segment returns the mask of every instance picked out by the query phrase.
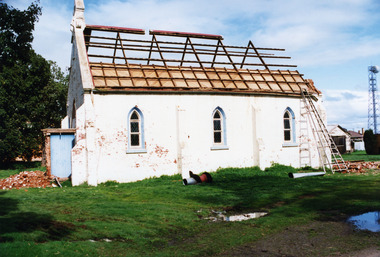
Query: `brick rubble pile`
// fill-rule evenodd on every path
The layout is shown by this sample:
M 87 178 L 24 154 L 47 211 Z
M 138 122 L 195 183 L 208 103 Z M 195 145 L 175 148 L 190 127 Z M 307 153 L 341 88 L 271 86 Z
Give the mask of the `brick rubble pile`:
M 24 171 L 17 174 L 13 175 L 5 179 L 0 179 L 0 189 L 10 189 L 17 188 L 15 189 L 26 188 L 38 188 L 55 187 L 56 185 L 51 183 L 51 179 L 47 176 L 45 174 L 43 171 Z
M 349 172 L 352 173 L 364 173 L 371 169 L 371 170 L 380 168 L 380 163 L 376 162 L 355 161 L 354 161 L 346 161 L 346 164 Z

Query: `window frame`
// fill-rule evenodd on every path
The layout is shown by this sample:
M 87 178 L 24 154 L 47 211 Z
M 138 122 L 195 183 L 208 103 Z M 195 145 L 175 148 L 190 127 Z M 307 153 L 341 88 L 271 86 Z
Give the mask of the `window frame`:
M 282 131 L 283 139 L 283 146 L 297 146 L 296 139 L 295 117 L 293 110 L 289 107 L 287 107 L 283 113 L 282 118 L 283 127 Z M 289 131 L 290 139 L 288 140 L 285 139 L 285 134 L 288 130 Z M 285 128 L 285 120 L 288 120 L 289 124 L 289 128 Z M 285 116 L 287 113 L 289 117 L 286 118 Z
M 129 111 L 128 116 L 128 140 L 127 153 L 146 153 L 147 151 L 145 145 L 144 121 L 144 117 L 143 114 L 139 108 L 135 107 Z M 136 122 L 137 120 L 138 124 L 138 132 L 132 132 L 131 125 L 132 122 Z M 134 135 L 138 135 L 139 141 L 139 145 L 132 145 L 132 136 Z M 138 119 L 132 119 L 132 114 L 136 113 L 138 117 Z
M 212 134 L 212 145 L 211 150 L 228 150 L 229 148 L 227 144 L 227 137 L 226 120 L 226 116 L 222 108 L 218 106 L 219 107 L 216 107 L 212 113 L 211 119 L 212 123 L 211 122 Z M 216 130 L 215 131 L 214 123 L 216 120 L 220 121 L 220 129 Z M 220 133 L 221 139 L 220 137 L 221 142 L 215 142 L 215 133 Z M 219 118 L 215 118 L 215 113 L 219 113 Z

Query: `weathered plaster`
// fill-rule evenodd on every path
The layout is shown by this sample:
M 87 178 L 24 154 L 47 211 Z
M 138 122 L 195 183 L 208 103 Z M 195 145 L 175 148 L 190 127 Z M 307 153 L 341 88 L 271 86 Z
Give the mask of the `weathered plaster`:
M 85 111 L 84 106 L 77 109 L 77 119 L 75 145 L 72 150 L 72 175 L 71 177 L 73 186 L 78 185 L 88 181 L 87 155 L 86 142 L 85 118 Z
M 87 160 L 86 172 L 80 172 L 82 176 L 74 181 L 76 185 L 87 181 L 91 186 L 110 180 L 125 182 L 140 180 L 145 178 L 182 173 L 185 178 L 190 170 L 197 173 L 204 171 L 213 171 L 221 167 L 243 167 L 258 166 L 263 169 L 275 162 L 299 167 L 299 149 L 297 145 L 290 147 L 283 147 L 283 111 L 288 107 L 292 108 L 296 116 L 296 130 L 300 116 L 299 99 L 295 98 L 290 99 L 283 97 L 263 97 L 199 95 L 112 95 L 86 94 L 85 100 L 87 108 L 79 108 L 77 114 L 77 144 L 72 151 L 80 155 L 72 158 L 83 168 L 83 160 Z M 128 112 L 137 105 L 144 115 L 146 148 L 147 152 L 135 154 L 127 153 L 128 142 Z M 212 150 L 212 114 L 216 107 L 222 108 L 226 115 L 226 121 L 228 148 L 224 150 Z M 81 109 L 85 110 L 85 116 L 81 114 Z M 312 166 L 319 166 L 314 161 Z M 300 135 L 298 129 L 295 134 Z M 312 151 L 315 157 L 316 152 Z
M 222 94 L 189 92 L 175 93 L 136 93 L 124 92 L 103 94 L 95 91 L 87 57 L 83 31 L 85 27 L 83 1 L 76 0 L 72 28 L 73 42 L 68 99 L 68 118 L 71 127 L 76 127 L 76 144 L 72 151 L 72 184 L 77 185 L 87 182 L 90 186 L 110 180 L 129 182 L 164 175 L 181 174 L 186 178 L 190 170 L 196 173 L 207 171 L 214 171 L 221 167 L 243 167 L 258 166 L 263 169 L 275 163 L 279 163 L 296 167 L 300 166 L 299 143 L 303 135 L 300 131 L 301 107 L 299 98 L 291 96 Z M 128 140 L 129 126 L 128 115 L 135 106 L 143 113 L 144 121 L 145 149 L 140 152 L 129 151 Z M 213 146 L 213 127 L 212 114 L 216 108 L 221 108 L 225 115 L 227 144 L 220 148 Z M 296 141 L 289 145 L 284 145 L 283 115 L 286 108 L 291 108 L 295 115 Z M 315 140 L 311 137 L 310 142 L 311 163 L 314 168 L 320 166 Z

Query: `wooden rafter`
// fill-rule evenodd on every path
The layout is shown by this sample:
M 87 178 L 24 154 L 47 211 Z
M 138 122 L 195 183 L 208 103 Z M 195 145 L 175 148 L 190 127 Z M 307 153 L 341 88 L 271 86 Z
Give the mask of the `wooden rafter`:
M 268 60 L 283 59 L 291 58 L 275 54 L 285 49 L 273 48 L 264 48 L 256 47 L 250 40 L 245 47 L 239 46 L 223 45 L 223 36 L 197 33 L 162 31 L 150 31 L 151 39 L 147 40 L 139 37 L 144 34 L 143 30 L 126 28 L 88 25 L 84 31 L 85 41 L 88 56 L 96 87 L 129 88 L 156 88 L 179 90 L 190 89 L 245 92 L 273 92 L 281 94 L 300 94 L 302 88 L 311 87 L 298 71 L 290 71 L 286 69 L 297 67 L 296 65 L 282 64 L 267 62 Z
M 219 35 L 215 35 L 196 33 L 175 32 L 165 31 L 149 31 L 153 38 L 150 40 L 143 40 L 131 38 L 122 38 L 120 34 L 144 34 L 143 30 L 126 28 L 88 25 L 84 31 L 89 58 L 104 59 L 110 59 L 114 62 L 119 59 L 129 62 L 129 61 L 136 62 L 140 61 L 149 64 L 153 61 L 157 61 L 162 62 L 166 67 L 168 63 L 177 64 L 181 66 L 185 64 L 189 65 L 196 64 L 202 67 L 213 67 L 217 65 L 224 66 L 232 66 L 235 70 L 239 64 L 241 69 L 244 66 L 263 66 L 267 69 L 270 67 L 296 67 L 295 65 L 273 64 L 266 64 L 263 58 L 280 59 L 288 59 L 291 57 L 282 56 L 278 56 L 272 53 L 260 53 L 261 50 L 270 51 L 283 51 L 283 49 L 271 48 L 257 48 L 250 42 L 247 47 L 223 45 L 222 41 L 223 37 Z M 90 48 L 105 49 L 109 48 L 114 50 L 112 55 L 91 53 Z M 185 38 L 185 42 L 157 40 L 157 36 L 164 37 L 180 37 Z M 165 58 L 165 54 L 181 54 L 181 58 L 175 59 Z M 258 63 L 251 63 L 245 62 L 247 57 L 260 59 Z M 218 56 L 228 58 L 229 62 L 217 61 Z M 195 56 L 197 60 L 196 61 L 184 58 L 189 54 Z M 212 61 L 204 60 L 201 56 L 213 56 Z M 192 38 L 205 41 L 201 43 L 192 43 Z M 151 58 L 154 52 L 158 53 L 161 58 Z M 243 58 L 241 62 L 234 61 L 233 58 Z M 123 56 L 117 55 L 117 50 L 121 50 Z M 254 54 L 249 54 L 250 49 L 254 49 Z M 94 35 L 93 31 L 101 33 L 100 35 Z M 126 51 L 135 54 L 127 56 Z M 112 33 L 116 33 L 116 37 L 112 37 Z M 148 52 L 147 56 L 142 53 Z M 214 43 L 204 43 L 206 42 L 216 42 Z

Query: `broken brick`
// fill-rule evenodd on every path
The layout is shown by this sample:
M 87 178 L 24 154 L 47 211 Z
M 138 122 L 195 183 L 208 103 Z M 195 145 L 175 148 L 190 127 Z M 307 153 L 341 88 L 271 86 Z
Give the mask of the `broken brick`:
M 38 188 L 55 187 L 56 185 L 50 181 L 53 181 L 42 171 L 24 171 L 17 174 L 16 174 L 4 179 L 0 179 L 0 189 L 10 189 L 14 188 L 18 189 L 23 188 Z

